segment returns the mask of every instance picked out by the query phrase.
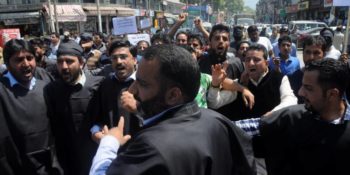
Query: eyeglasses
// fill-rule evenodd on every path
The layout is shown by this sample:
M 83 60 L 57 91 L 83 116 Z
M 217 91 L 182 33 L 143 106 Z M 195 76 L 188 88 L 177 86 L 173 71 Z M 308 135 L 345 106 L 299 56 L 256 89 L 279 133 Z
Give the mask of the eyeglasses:
M 111 59 L 116 59 L 120 58 L 120 59 L 124 60 L 129 57 L 128 56 L 127 54 L 120 54 L 118 55 L 111 55 Z

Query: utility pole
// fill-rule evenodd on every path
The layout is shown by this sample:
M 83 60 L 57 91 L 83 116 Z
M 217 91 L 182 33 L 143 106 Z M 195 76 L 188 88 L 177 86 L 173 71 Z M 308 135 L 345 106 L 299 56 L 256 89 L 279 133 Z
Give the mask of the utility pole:
M 54 12 L 56 27 L 56 32 L 59 32 L 59 25 L 58 21 L 57 12 L 56 0 L 53 0 L 54 6 Z
M 50 23 L 49 21 L 50 25 L 50 32 L 55 32 L 55 27 L 54 20 L 52 18 L 51 4 L 51 0 L 48 0 L 48 5 L 49 19 Z
M 345 36 L 345 40 L 343 46 L 344 50 L 343 48 L 343 53 L 347 53 L 347 51 L 348 47 L 347 49 L 348 44 L 349 40 L 348 42 L 349 34 L 350 20 L 350 7 L 349 5 L 348 11 L 347 24 Z
M 102 29 L 102 21 L 101 17 L 100 4 L 100 0 L 96 0 L 97 4 L 97 8 L 98 20 L 98 28 L 99 32 L 103 32 Z

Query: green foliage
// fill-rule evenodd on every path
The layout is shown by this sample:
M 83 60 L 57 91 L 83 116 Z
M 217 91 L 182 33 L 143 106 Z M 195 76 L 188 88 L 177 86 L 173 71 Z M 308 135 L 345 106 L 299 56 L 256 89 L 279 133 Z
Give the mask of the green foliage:
M 243 11 L 244 11 L 245 14 L 250 14 L 255 15 L 256 11 L 253 9 L 247 6 L 245 6 Z

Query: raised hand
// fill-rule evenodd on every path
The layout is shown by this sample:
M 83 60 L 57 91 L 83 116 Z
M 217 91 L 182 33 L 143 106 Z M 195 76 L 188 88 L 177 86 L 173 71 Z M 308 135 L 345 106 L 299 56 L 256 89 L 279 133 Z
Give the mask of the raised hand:
M 223 65 L 217 64 L 211 66 L 212 74 L 212 86 L 217 87 L 219 87 L 226 77 L 227 76 L 226 71 L 226 70 L 228 66 L 227 62 L 223 63 Z
M 131 137 L 130 135 L 125 135 L 123 134 L 124 124 L 124 118 L 125 117 L 121 116 L 117 127 L 114 127 L 110 129 L 109 130 L 107 126 L 104 126 L 103 131 L 104 134 L 106 135 L 110 135 L 116 138 L 118 141 L 120 145 L 124 145 Z

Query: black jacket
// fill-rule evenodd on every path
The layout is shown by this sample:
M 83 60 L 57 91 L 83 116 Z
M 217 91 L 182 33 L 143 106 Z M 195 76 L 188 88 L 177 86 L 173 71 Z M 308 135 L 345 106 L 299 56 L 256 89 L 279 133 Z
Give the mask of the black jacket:
M 245 174 L 254 174 L 252 151 L 249 138 L 244 135 L 243 131 L 237 128 L 223 116 L 209 109 L 200 109 L 195 102 L 191 102 L 165 113 L 159 120 L 142 129 L 126 146 L 125 151 L 120 153 L 117 158 L 113 161 L 106 174 L 119 174 L 138 175 L 142 174 L 163 175 L 222 175 Z

